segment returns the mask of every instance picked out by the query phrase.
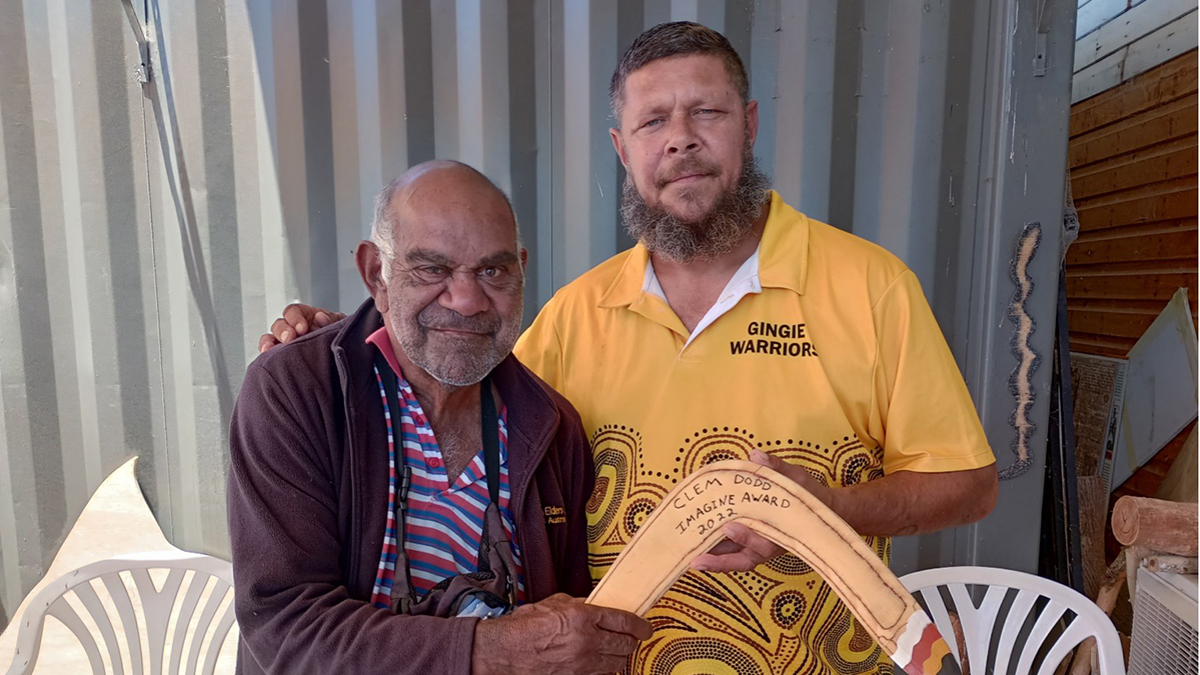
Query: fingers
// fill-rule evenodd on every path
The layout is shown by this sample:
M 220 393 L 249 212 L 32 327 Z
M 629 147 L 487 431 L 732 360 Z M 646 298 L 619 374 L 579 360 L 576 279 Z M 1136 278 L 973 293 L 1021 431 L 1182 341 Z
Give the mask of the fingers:
M 594 607 L 598 615 L 594 624 L 602 630 L 607 631 L 612 635 L 620 634 L 633 637 L 634 647 L 637 641 L 648 639 L 651 637 L 653 630 L 649 622 L 642 618 L 632 613 L 620 610 L 598 607 Z M 631 647 L 626 653 L 633 651 Z
M 811 492 L 820 485 L 809 471 L 802 466 L 789 463 L 777 457 L 762 452 L 754 449 L 750 454 L 750 461 L 765 466 L 785 476 Z
M 749 571 L 784 551 L 781 547 L 740 523 L 727 523 L 722 531 L 727 538 L 707 553 L 699 555 L 691 561 L 690 566 L 693 570 L 715 572 Z
M 278 343 L 283 344 L 292 340 L 296 335 L 295 329 L 284 318 L 280 318 L 271 323 L 270 332 L 273 337 Z
M 723 532 L 728 539 L 742 546 L 744 552 L 753 557 L 758 558 L 758 563 L 763 562 L 783 552 L 782 548 L 775 543 L 746 526 L 740 523 L 728 523 L 723 528 Z
M 260 354 L 279 344 L 280 344 L 271 333 L 264 333 L 259 340 L 258 347 Z
M 324 310 L 317 310 L 314 316 L 314 323 L 319 327 L 323 327 L 341 320 L 347 316 L 343 313 Z
M 303 335 L 308 331 L 312 318 L 315 312 L 313 307 L 297 303 L 292 303 L 287 306 L 283 313 L 283 319 L 294 331 L 296 336 Z
M 512 668 L 509 672 L 551 672 L 587 675 L 622 671 L 630 654 L 635 651 L 640 641 L 652 636 L 652 628 L 647 621 L 629 612 L 586 604 L 584 600 L 557 593 L 537 603 L 522 606 L 508 618 L 496 620 L 495 627 L 505 626 L 511 630 L 509 644 L 520 645 L 520 657 L 532 661 L 521 668 Z
M 769 455 L 759 450 L 752 450 L 750 454 L 750 460 L 754 463 L 762 465 L 777 471 L 781 471 L 785 467 L 785 463 L 780 458 Z

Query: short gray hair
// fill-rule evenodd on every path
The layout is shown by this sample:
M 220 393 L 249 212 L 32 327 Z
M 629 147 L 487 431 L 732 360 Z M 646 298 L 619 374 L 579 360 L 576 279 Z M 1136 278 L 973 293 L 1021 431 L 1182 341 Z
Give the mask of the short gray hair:
M 379 252 L 383 263 L 381 273 L 385 284 L 390 282 L 392 267 L 395 257 L 395 219 L 391 216 L 390 209 L 391 200 L 400 189 L 407 185 L 406 172 L 390 181 L 375 197 L 372 223 L 370 233 L 370 240 Z M 514 223 L 516 248 L 519 252 L 524 247 L 519 224 L 509 196 L 484 175 L 468 165 L 460 165 L 476 173 L 488 183 L 505 201 Z
M 623 107 L 624 84 L 630 74 L 651 62 L 665 58 L 692 55 L 710 55 L 719 57 L 724 64 L 733 85 L 744 104 L 749 102 L 749 87 L 747 74 L 741 58 L 726 37 L 719 32 L 695 22 L 680 21 L 659 24 L 643 32 L 624 53 L 612 77 L 609 92 L 611 110 L 618 128 Z
M 389 212 L 390 200 L 402 185 L 402 175 L 395 178 L 384 187 L 376 196 L 374 202 L 374 211 L 370 234 L 370 240 L 379 252 L 382 259 L 382 276 L 385 283 L 390 282 L 392 264 L 395 258 L 394 237 L 394 221 Z

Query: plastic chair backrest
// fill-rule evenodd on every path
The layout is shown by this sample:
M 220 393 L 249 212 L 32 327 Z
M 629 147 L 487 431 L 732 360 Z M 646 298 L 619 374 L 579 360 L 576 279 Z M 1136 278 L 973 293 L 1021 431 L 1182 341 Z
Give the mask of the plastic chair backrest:
M 1088 637 L 1094 637 L 1101 675 L 1125 675 L 1124 659 L 1119 637 L 1111 621 L 1097 605 L 1075 590 L 1053 581 L 1019 571 L 985 567 L 962 566 L 923 570 L 901 577 L 900 581 L 923 605 L 956 655 L 962 654 L 950 616 L 952 612 L 957 614 L 966 646 L 966 657 L 972 673 L 1031 675 L 1039 657 L 1037 675 L 1051 675 L 1076 646 Z M 971 587 L 978 587 L 983 598 L 977 607 L 972 598 Z M 952 604 L 944 602 L 947 593 Z
M 234 622 L 232 595 L 232 568 L 229 562 L 199 554 L 168 552 L 156 552 L 99 561 L 71 571 L 47 585 L 34 597 L 20 620 L 16 656 L 6 675 L 27 675 L 33 672 L 38 658 L 47 615 L 57 618 L 75 635 L 88 658 L 93 674 L 105 674 L 104 660 L 96 637 L 68 600 L 71 596 L 86 609 L 101 638 L 114 674 L 126 673 L 116 624 L 92 582 L 99 579 L 121 625 L 132 673 L 212 675 L 222 646 Z M 134 600 L 140 601 L 149 664 L 143 664 L 143 641 Z M 162 670 L 171 619 L 175 621 L 168 669 Z M 155 587 L 150 570 L 166 570 L 166 578 L 160 589 Z M 131 596 L 122 573 L 131 579 L 137 592 Z M 195 611 L 211 585 L 198 616 Z M 200 661 L 202 647 L 207 644 L 204 660 Z

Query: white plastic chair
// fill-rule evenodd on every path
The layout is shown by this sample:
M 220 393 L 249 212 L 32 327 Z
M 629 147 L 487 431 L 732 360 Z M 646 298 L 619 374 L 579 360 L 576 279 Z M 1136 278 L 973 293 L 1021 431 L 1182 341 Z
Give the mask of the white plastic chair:
M 232 568 L 228 562 L 200 554 L 157 552 L 104 560 L 81 567 L 51 582 L 33 599 L 20 620 L 16 656 L 6 675 L 29 675 L 37 662 L 47 615 L 57 618 L 76 636 L 95 674 L 103 675 L 106 669 L 97 640 L 67 598 L 72 597 L 86 609 L 103 641 L 114 674 L 123 675 L 124 670 L 118 631 L 123 632 L 132 673 L 140 675 L 146 670 L 155 675 L 164 672 L 162 667 L 169 623 L 175 619 L 168 674 L 212 675 L 222 646 L 234 622 L 232 596 L 217 617 L 225 598 L 232 595 Z M 143 642 L 134 603 L 121 573 L 132 578 L 145 627 L 149 664 L 143 665 Z M 100 580 L 120 620 L 117 628 L 91 581 Z M 166 570 L 166 581 L 157 590 L 149 571 Z M 198 616 L 195 612 L 208 586 L 212 586 Z M 202 646 L 207 645 L 203 666 L 198 670 Z M 185 643 L 191 644 L 184 655 Z
M 924 570 L 905 575 L 900 580 L 925 608 L 956 656 L 961 653 L 950 618 L 950 611 L 957 612 L 966 646 L 966 658 L 974 675 L 985 673 L 1027 675 L 1034 672 L 1035 660 L 1042 653 L 1037 675 L 1051 675 L 1075 647 L 1088 637 L 1094 637 L 1100 670 L 1103 675 L 1126 675 L 1121 642 L 1111 621 L 1098 606 L 1077 591 L 1056 582 L 1018 571 L 984 567 L 961 566 Z M 986 588 L 978 608 L 972 599 L 971 586 Z M 947 593 L 952 604 L 948 607 L 944 597 Z M 1011 604 L 1004 603 L 1011 596 Z

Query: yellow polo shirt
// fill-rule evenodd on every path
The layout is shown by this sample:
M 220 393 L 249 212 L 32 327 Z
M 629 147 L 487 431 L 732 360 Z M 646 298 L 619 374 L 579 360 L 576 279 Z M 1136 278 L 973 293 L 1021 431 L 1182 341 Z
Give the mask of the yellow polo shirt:
M 842 486 L 874 479 L 896 470 L 936 472 L 980 468 L 995 462 L 963 379 L 912 272 L 882 248 L 800 214 L 772 193 L 769 216 L 757 254 L 734 277 L 713 312 L 690 335 L 659 292 L 646 249 L 641 244 L 604 262 L 555 294 L 517 344 L 517 357 L 576 405 L 590 439 L 597 470 L 596 488 L 587 508 L 590 564 L 594 580 L 601 578 L 647 515 L 680 479 L 711 461 L 746 457 L 755 448 L 801 465 L 828 484 Z M 817 574 L 796 556 L 784 555 L 747 573 L 686 573 L 648 614 L 656 633 L 634 654 L 632 672 L 648 674 L 891 673 L 892 665 Z M 891 547 L 887 538 L 871 537 L 866 542 L 886 561 Z

